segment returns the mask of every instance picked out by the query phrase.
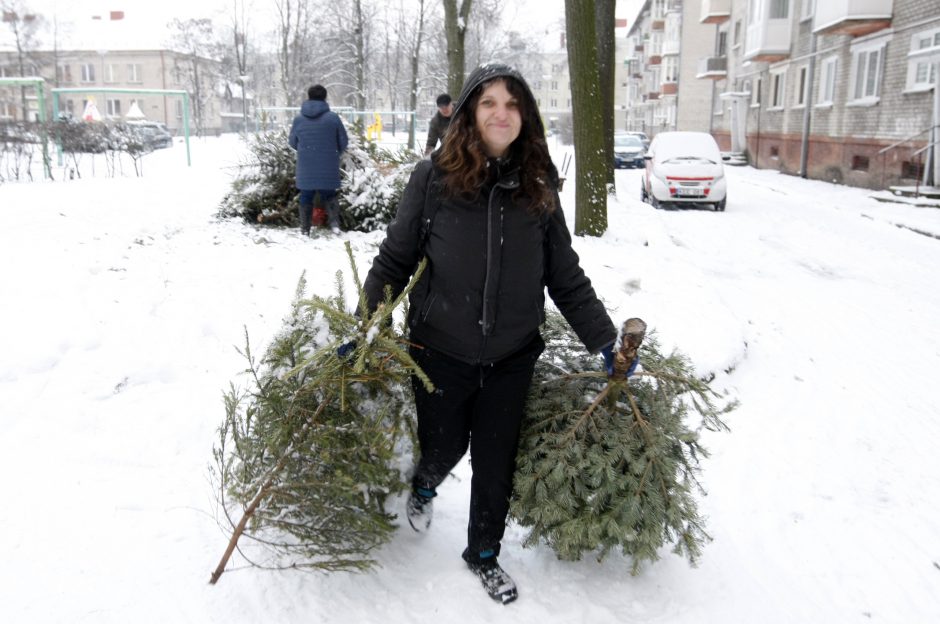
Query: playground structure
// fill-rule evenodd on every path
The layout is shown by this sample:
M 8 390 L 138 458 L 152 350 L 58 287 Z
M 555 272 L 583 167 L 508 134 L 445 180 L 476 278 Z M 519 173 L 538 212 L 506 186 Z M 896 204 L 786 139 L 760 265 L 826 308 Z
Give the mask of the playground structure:
M 398 119 L 404 117 L 403 129 L 410 127 L 412 138 L 416 133 L 417 129 L 416 120 L 416 111 L 358 111 L 350 107 L 331 107 L 331 110 L 341 117 L 348 124 L 354 127 L 361 127 L 363 135 L 370 140 L 381 141 L 383 137 L 383 132 L 390 127 L 393 134 L 397 133 Z M 289 125 L 295 116 L 300 113 L 300 107 L 257 107 L 256 112 L 256 127 L 263 130 L 282 125 Z M 391 120 L 391 124 L 386 123 L 383 116 Z M 414 150 L 413 145 L 408 146 Z
M 191 166 L 190 135 L 190 112 L 189 93 L 183 90 L 147 89 L 100 88 L 51 88 L 53 99 L 53 119 L 59 119 L 59 95 L 64 94 L 125 94 L 148 95 L 158 95 L 174 97 L 181 97 L 183 102 L 183 127 L 186 149 L 187 166 Z M 57 146 L 58 164 L 62 165 L 62 157 L 61 146 Z
M 42 147 L 43 159 L 43 174 L 48 179 L 52 178 L 51 166 L 49 157 L 46 132 L 45 101 L 45 80 L 37 76 L 30 77 L 8 78 L 0 78 L 0 86 L 8 85 L 11 86 L 30 86 L 37 90 L 38 110 L 38 120 L 40 124 L 40 135 Z

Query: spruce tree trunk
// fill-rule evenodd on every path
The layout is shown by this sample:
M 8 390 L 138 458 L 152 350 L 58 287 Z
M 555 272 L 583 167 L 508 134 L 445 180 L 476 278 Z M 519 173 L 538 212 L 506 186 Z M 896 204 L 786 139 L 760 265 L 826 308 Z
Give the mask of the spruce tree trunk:
M 472 4 L 472 0 L 463 0 L 458 8 L 457 0 L 443 0 L 445 15 L 444 25 L 447 48 L 448 70 L 448 91 L 455 100 L 462 90 L 465 74 L 465 37 L 467 25 Z
M 615 66 L 615 12 L 616 0 L 595 0 L 596 28 L 599 78 L 602 107 L 604 152 L 607 172 L 606 178 L 610 195 L 616 192 L 614 173 L 614 146 L 613 135 L 615 127 L 614 112 Z
M 571 83 L 574 144 L 576 163 L 576 186 L 575 235 L 601 236 L 607 230 L 607 172 L 603 137 L 604 129 L 602 110 L 603 106 L 599 83 L 596 29 L 595 0 L 566 0 L 566 31 L 573 36 L 566 37 Z

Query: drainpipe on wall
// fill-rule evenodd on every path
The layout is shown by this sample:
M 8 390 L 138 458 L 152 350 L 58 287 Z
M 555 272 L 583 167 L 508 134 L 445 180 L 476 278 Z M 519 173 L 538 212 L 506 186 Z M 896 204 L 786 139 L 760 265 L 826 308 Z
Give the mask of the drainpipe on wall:
M 817 46 L 817 36 L 814 32 L 811 37 L 811 46 L 804 98 L 804 108 L 800 168 L 800 176 L 805 179 L 807 176 L 808 162 L 809 140 L 811 121 L 811 114 L 813 99 L 813 85 Z

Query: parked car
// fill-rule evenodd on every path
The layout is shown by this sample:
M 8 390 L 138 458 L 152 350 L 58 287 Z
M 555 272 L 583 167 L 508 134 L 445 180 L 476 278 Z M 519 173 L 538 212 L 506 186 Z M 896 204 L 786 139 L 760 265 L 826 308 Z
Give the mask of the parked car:
M 725 211 L 727 189 L 721 153 L 712 135 L 701 132 L 661 132 L 655 136 L 645 157 L 645 173 L 642 180 L 641 199 L 657 208 L 670 204 L 677 205 L 708 205 L 717 211 Z
M 614 135 L 614 164 L 615 168 L 619 168 L 634 167 L 639 168 L 643 167 L 645 163 L 644 159 L 645 149 L 640 138 L 631 134 L 618 134 Z
M 128 125 L 133 127 L 137 130 L 145 145 L 151 149 L 167 148 L 172 146 L 172 135 L 164 124 L 160 122 L 150 121 L 129 121 Z
M 643 142 L 644 149 L 648 149 L 650 144 L 650 140 L 647 135 L 643 132 L 635 131 L 626 131 L 622 134 L 632 135 L 637 137 Z

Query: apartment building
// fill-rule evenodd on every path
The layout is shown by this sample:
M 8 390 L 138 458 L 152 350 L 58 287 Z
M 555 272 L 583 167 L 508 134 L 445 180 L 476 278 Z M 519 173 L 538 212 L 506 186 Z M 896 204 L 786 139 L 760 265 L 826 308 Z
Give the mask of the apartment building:
M 82 89 L 80 92 L 58 94 L 58 113 L 80 119 L 88 102 L 93 101 L 102 118 L 114 120 L 124 119 L 130 111 L 139 109 L 148 120 L 164 122 L 172 131 L 181 134 L 184 120 L 182 97 L 151 93 L 118 93 L 113 90 L 185 90 L 190 96 L 190 129 L 195 130 L 195 116 L 201 117 L 203 132 L 210 133 L 240 129 L 246 115 L 249 119 L 254 115 L 250 109 L 245 116 L 243 105 L 252 103 L 250 96 L 243 95 L 241 84 L 223 81 L 220 61 L 213 59 L 192 57 L 161 44 L 151 26 L 124 20 L 121 13 L 121 21 L 90 24 L 59 40 L 58 45 L 42 39 L 28 53 L 23 74 L 45 79 L 46 116 L 51 119 L 54 99 L 49 91 L 54 88 Z M 33 119 L 38 117 L 38 97 L 34 89 L 27 89 L 25 116 L 21 87 L 0 87 L 0 120 Z M 0 77 L 20 77 L 19 57 L 8 33 L 0 31 Z
M 940 4 L 935 0 L 703 0 L 686 2 L 699 12 L 685 16 L 711 28 L 712 53 L 699 57 L 697 79 L 712 86 L 708 127 L 725 150 L 744 152 L 752 165 L 813 178 L 871 188 L 916 184 L 937 168 L 928 140 L 940 103 L 935 94 L 940 56 Z M 702 107 L 700 102 L 679 100 L 680 109 Z

